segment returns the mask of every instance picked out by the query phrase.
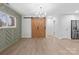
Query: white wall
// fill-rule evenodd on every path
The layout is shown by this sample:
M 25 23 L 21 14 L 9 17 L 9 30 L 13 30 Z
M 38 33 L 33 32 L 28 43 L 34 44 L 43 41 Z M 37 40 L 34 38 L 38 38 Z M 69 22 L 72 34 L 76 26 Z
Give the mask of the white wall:
M 31 38 L 32 36 L 31 32 L 32 34 L 31 29 L 31 18 L 30 18 L 26 17 L 28 18 L 23 18 L 22 21 L 22 38 Z
M 22 38 L 31 38 L 32 37 L 31 24 L 31 18 L 26 18 L 24 19 L 23 17 L 22 22 Z M 53 20 L 49 17 L 47 17 L 46 20 L 46 32 L 47 34 L 52 36 L 54 32 L 53 25 L 54 27 L 53 22 Z
M 57 21 L 58 21 L 57 29 L 58 27 L 58 29 L 56 33 L 56 36 L 61 39 L 64 38 L 72 39 L 71 38 L 71 20 L 79 20 L 79 15 L 61 15 L 59 16 Z
M 64 38 L 69 38 L 70 40 L 71 35 L 70 37 L 71 33 L 71 19 L 68 19 L 70 18 L 66 15 L 61 15 L 57 21 L 58 21 L 58 27 L 57 25 L 58 28 L 57 37 L 61 39 Z
M 50 17 L 46 17 L 46 34 L 51 36 L 55 36 L 54 35 L 59 38 L 61 39 L 64 38 L 69 38 L 70 40 L 71 36 L 71 20 L 79 20 L 79 15 L 58 15 L 60 16 L 57 16 L 53 17 L 55 16 Z M 22 38 L 31 38 L 32 36 L 31 32 L 32 34 L 31 27 L 31 18 L 25 18 L 27 19 L 22 19 Z M 55 20 L 55 25 L 54 23 Z
M 61 39 L 66 38 L 71 39 L 71 20 L 79 20 L 79 15 L 67 15 L 62 14 L 62 15 L 55 16 L 55 18 L 53 15 L 51 19 L 51 17 L 47 17 L 47 21 L 46 28 L 47 26 L 46 31 L 48 35 L 59 37 L 57 38 Z M 55 20 L 55 25 L 53 21 Z
M 56 17 L 48 16 L 50 17 L 46 17 L 46 30 L 47 36 L 54 36 L 56 33 L 55 34 L 56 30 Z M 54 21 L 55 21 L 55 22 L 54 23 Z

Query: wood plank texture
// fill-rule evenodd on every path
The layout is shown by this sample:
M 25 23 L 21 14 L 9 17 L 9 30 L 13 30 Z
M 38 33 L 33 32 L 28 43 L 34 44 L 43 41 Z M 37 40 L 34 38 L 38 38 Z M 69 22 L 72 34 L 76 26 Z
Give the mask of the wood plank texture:
M 29 39 L 23 39 L 19 41 L 19 42 L 15 44 L 11 47 L 7 49 L 3 52 L 0 54 L 3 55 L 1 54 L 6 55 L 65 55 L 63 54 L 68 55 L 75 54 L 79 54 L 79 40 L 75 40 L 63 39 L 58 39 L 53 37 L 50 37 L 46 38 L 41 38 L 38 40 L 37 38 Z

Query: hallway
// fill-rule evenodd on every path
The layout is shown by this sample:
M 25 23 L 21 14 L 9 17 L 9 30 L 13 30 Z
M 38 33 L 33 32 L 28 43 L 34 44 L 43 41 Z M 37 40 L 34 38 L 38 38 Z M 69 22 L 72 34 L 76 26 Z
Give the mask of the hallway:
M 72 54 L 70 55 L 75 54 L 79 54 L 79 46 L 78 48 L 79 44 L 79 40 L 71 40 L 67 39 L 69 40 L 65 39 L 67 40 L 63 39 L 61 40 L 56 38 L 48 37 L 50 38 L 41 39 L 43 38 L 39 39 L 22 39 L 18 42 L 9 48 L 5 50 L 5 51 L 0 54 L 5 55 L 39 55 L 37 54 L 42 55 L 52 55 L 52 54 L 56 55 L 60 55 L 64 54 L 68 55 Z

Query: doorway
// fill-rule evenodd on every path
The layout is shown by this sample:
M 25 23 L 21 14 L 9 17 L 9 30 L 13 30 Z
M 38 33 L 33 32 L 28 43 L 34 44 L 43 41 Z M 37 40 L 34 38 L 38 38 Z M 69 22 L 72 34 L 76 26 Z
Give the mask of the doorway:
M 44 17 L 31 17 L 32 19 L 32 38 L 45 38 L 46 34 L 46 18 Z

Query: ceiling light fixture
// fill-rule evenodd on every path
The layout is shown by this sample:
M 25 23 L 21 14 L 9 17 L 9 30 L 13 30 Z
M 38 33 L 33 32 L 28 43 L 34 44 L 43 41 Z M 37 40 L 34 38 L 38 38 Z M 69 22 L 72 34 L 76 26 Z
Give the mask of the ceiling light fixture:
M 46 13 L 43 7 L 44 6 L 40 6 L 38 11 L 35 12 L 35 16 L 42 17 L 46 17 Z

